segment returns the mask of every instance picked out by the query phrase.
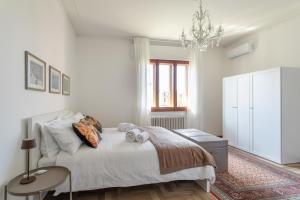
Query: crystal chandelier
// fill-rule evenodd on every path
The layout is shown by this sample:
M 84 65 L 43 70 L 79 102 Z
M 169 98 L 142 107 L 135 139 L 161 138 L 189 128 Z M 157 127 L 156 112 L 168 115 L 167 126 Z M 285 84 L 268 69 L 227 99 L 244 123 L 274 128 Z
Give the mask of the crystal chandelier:
M 206 51 L 209 46 L 213 47 L 215 46 L 219 46 L 223 33 L 224 35 L 224 30 L 221 24 L 217 28 L 212 25 L 208 11 L 208 10 L 204 9 L 202 4 L 202 0 L 200 0 L 200 3 L 199 10 L 194 13 L 193 16 L 193 23 L 191 31 L 192 40 L 187 40 L 187 37 L 183 29 L 180 39 L 184 48 L 189 48 L 198 49 L 201 51 Z

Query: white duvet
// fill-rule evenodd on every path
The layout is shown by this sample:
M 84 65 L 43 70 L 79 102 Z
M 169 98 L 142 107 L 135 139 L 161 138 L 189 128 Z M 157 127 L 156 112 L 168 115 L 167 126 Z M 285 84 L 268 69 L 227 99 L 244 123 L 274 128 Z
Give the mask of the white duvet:
M 84 145 L 73 155 L 67 153 L 62 151 L 57 155 L 56 161 L 56 165 L 67 167 L 72 173 L 72 187 L 73 191 L 91 190 L 112 187 L 121 187 L 132 186 L 162 182 L 167 182 L 177 180 L 199 180 L 208 179 L 213 184 L 215 180 L 215 174 L 213 166 L 206 166 L 183 170 L 177 172 L 164 175 L 160 175 L 159 164 L 157 153 L 152 143 L 148 141 L 142 144 L 125 142 L 125 132 L 118 132 L 117 129 L 104 129 L 104 133 L 102 135 L 102 140 L 97 149 L 90 148 Z M 69 191 L 68 180 L 65 183 L 56 188 L 55 196 L 60 193 Z

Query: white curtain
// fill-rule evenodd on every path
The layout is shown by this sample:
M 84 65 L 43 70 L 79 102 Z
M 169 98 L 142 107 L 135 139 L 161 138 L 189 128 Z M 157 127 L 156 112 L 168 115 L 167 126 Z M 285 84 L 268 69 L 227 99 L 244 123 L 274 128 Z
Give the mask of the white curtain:
M 203 82 L 204 76 L 203 69 L 203 53 L 198 50 L 191 50 L 190 55 L 190 64 L 188 72 L 188 101 L 187 122 L 187 128 L 190 128 L 203 129 Z
M 138 105 L 136 112 L 136 123 L 141 126 L 146 126 L 151 124 L 151 90 L 150 83 L 151 85 L 150 79 L 149 81 L 150 76 L 147 72 L 147 65 L 148 67 L 150 57 L 149 52 L 149 39 L 145 38 L 135 37 L 134 39 L 133 37 L 134 53 L 135 65 L 136 69 L 137 85 L 137 107 Z

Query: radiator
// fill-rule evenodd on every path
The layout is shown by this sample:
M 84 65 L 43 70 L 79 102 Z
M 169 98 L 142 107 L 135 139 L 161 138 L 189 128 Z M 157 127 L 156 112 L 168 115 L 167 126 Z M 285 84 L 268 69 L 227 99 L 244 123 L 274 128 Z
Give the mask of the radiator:
M 187 126 L 185 126 L 186 122 L 185 121 L 185 117 L 183 116 L 155 116 L 151 118 L 151 125 L 154 126 L 159 126 L 170 130 L 173 129 L 183 129 Z

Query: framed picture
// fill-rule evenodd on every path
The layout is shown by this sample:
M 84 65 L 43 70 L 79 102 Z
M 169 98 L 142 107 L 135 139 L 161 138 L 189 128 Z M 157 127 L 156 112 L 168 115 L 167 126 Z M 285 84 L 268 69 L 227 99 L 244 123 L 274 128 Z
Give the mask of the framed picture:
M 51 93 L 60 94 L 61 92 L 61 72 L 52 66 L 49 66 L 49 92 Z
M 27 89 L 41 91 L 46 91 L 46 62 L 34 55 L 27 51 L 25 51 L 25 88 Z
M 70 77 L 64 74 L 62 76 L 62 94 L 65 95 L 70 95 Z

